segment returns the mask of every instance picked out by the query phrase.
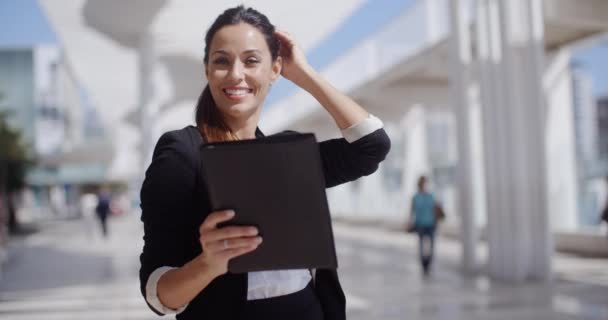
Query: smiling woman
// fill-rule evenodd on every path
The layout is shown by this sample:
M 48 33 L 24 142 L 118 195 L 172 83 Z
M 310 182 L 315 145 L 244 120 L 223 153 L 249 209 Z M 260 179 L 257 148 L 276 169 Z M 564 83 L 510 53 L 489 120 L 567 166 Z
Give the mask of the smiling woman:
M 228 10 L 218 17 L 207 33 L 204 62 L 208 84 L 198 100 L 196 116 L 197 125 L 203 129 L 205 142 L 255 138 L 255 128 L 250 125 L 257 125 L 262 105 L 271 85 L 280 76 L 282 59 L 279 55 L 280 42 L 274 35 L 274 27 L 265 16 L 247 10 L 235 11 Z
M 345 299 L 335 270 L 326 269 L 308 270 L 273 270 L 236 274 L 227 271 L 229 259 L 254 251 L 263 241 L 254 226 L 217 226 L 239 214 L 231 210 L 212 212 L 200 173 L 200 143 L 260 138 L 265 136 L 257 127 L 264 101 L 273 82 L 283 76 L 312 95 L 331 116 L 345 138 L 324 141 L 318 144 L 326 187 L 332 187 L 373 173 L 390 149 L 390 142 L 379 119 L 370 115 L 350 98 L 335 89 L 310 66 L 300 48 L 287 32 L 277 31 L 264 15 L 253 9 L 240 6 L 225 11 L 215 21 L 207 32 L 204 62 L 208 83 L 200 95 L 196 109 L 196 125 L 163 134 L 157 144 L 141 190 L 142 219 L 145 233 L 140 272 L 141 291 L 152 310 L 159 314 L 176 313 L 178 319 L 285 319 L 298 320 L 345 319 Z
M 238 138 L 254 138 L 253 134 L 255 130 L 248 129 L 246 124 L 255 125 L 256 121 L 250 121 L 251 118 L 259 118 L 262 103 L 267 95 L 271 84 L 280 76 L 282 59 L 278 55 L 278 43 L 269 44 L 262 33 L 255 27 L 247 23 L 238 23 L 240 24 L 226 26 L 218 30 L 210 44 L 205 71 L 211 93 L 219 112 L 224 115 L 223 120 Z M 275 52 L 271 52 L 270 47 L 273 47 Z M 276 42 L 276 38 L 270 40 Z

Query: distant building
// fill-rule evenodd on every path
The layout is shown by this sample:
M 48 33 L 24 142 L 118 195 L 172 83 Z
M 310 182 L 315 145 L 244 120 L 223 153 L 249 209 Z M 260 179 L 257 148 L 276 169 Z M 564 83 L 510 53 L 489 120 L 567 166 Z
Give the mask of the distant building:
M 77 183 L 85 180 L 89 182 L 100 181 L 104 179 L 106 163 L 92 163 L 83 156 L 94 153 L 81 151 L 82 147 L 91 145 L 91 140 L 103 140 L 103 127 L 98 118 L 94 108 L 89 104 L 84 91 L 74 75 L 68 62 L 59 46 L 53 43 L 32 43 L 28 45 L 13 46 L 9 43 L 0 43 L 0 109 L 9 112 L 9 124 L 23 133 L 24 140 L 30 149 L 30 153 L 38 160 L 38 166 L 29 172 L 28 181 L 31 185 L 47 185 Z M 98 148 L 102 154 L 112 154 L 107 148 Z M 107 156 L 98 158 L 103 161 Z
M 8 124 L 21 131 L 30 152 L 37 164 L 27 172 L 26 180 L 29 188 L 24 192 L 24 204 L 29 218 L 40 217 L 48 214 L 65 215 L 78 215 L 78 199 L 81 193 L 92 185 L 107 182 L 108 165 L 113 156 L 113 150 L 104 135 L 103 125 L 100 121 L 95 109 L 91 104 L 62 47 L 36 2 L 32 0 L 16 1 L 0 1 L 0 19 L 6 32 L 0 33 L 0 111 L 9 112 Z M 27 220 L 28 216 L 18 218 Z
M 601 160 L 608 163 L 608 96 L 604 96 L 597 100 L 597 110 L 596 108 L 597 116 L 598 144 L 598 155 Z
M 593 81 L 591 75 L 581 67 L 573 64 L 572 70 L 573 106 L 576 151 L 579 162 L 579 167 L 586 168 L 585 164 L 594 162 L 597 156 L 597 117 L 595 105 L 595 98 L 593 92 Z M 578 173 L 585 175 L 582 171 Z

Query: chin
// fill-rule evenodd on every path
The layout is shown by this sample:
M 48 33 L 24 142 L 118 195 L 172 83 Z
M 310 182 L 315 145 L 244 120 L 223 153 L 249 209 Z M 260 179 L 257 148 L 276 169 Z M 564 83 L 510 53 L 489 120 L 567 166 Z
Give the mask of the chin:
M 222 109 L 230 116 L 236 118 L 238 118 L 252 115 L 253 114 L 257 111 L 257 108 L 252 106 L 246 105 L 239 104 L 230 106 Z

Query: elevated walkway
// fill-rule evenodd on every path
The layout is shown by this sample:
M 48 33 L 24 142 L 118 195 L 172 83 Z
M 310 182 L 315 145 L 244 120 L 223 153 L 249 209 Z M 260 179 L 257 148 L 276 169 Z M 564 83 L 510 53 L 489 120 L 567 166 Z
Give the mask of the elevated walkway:
M 362 40 L 359 45 L 339 58 L 323 72 L 335 86 L 347 92 L 370 111 L 383 119 L 398 119 L 411 107 L 420 104 L 428 108 L 449 108 L 449 67 L 448 55 L 449 19 L 448 0 L 419 1 L 407 9 L 401 16 L 387 24 L 385 28 L 367 39 Z M 545 0 L 544 5 L 544 45 L 549 55 L 555 54 L 559 51 L 608 31 L 608 3 L 601 0 Z M 340 134 L 330 121 L 326 121 L 326 113 L 307 93 L 300 91 L 269 107 L 261 125 L 270 132 L 279 131 L 286 128 L 308 131 L 313 130 L 324 138 Z M 474 20 L 474 0 L 468 0 L 470 9 L 467 19 L 471 25 Z

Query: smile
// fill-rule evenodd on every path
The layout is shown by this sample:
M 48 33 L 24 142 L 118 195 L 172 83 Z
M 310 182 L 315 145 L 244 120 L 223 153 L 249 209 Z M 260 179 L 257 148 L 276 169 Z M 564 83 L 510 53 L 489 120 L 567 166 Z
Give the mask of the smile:
M 228 98 L 232 99 L 233 100 L 239 100 L 245 97 L 253 92 L 253 90 L 252 89 L 244 88 L 224 88 L 222 90 Z

